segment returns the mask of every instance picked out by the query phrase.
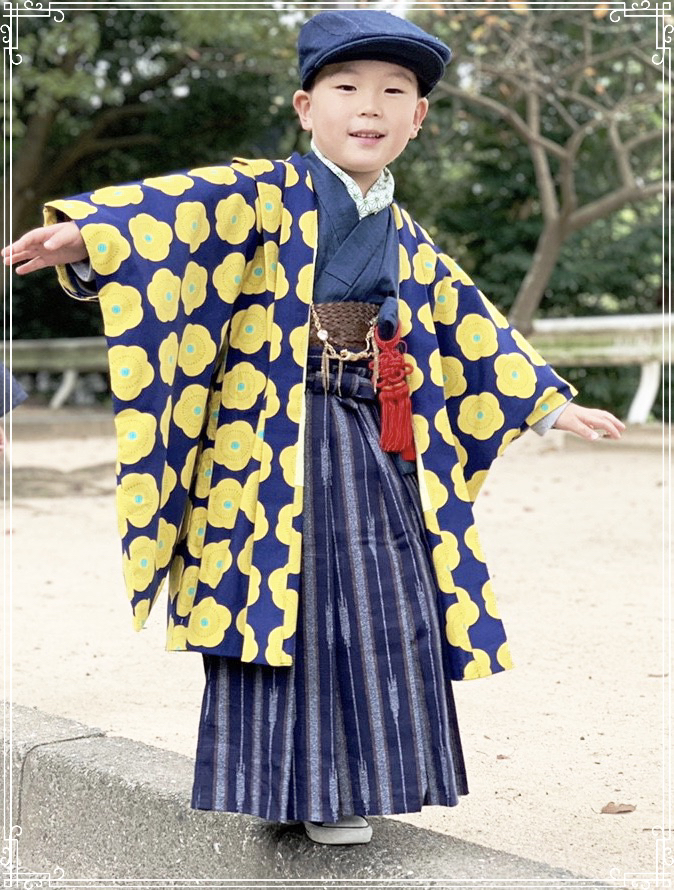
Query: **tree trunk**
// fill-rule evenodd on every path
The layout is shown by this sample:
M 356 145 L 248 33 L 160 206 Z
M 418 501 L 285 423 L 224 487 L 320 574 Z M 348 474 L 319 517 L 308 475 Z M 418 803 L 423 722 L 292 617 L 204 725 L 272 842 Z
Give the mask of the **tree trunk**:
M 533 317 L 539 305 L 548 282 L 558 260 L 566 235 L 560 218 L 545 224 L 538 241 L 531 265 L 521 285 L 509 315 L 509 322 L 525 336 L 531 332 Z

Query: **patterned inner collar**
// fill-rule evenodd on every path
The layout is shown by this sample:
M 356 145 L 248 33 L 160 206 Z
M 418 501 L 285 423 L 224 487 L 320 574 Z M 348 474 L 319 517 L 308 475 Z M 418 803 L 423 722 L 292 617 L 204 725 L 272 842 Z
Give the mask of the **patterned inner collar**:
M 364 197 L 360 188 L 351 176 L 323 155 L 312 140 L 311 149 L 318 159 L 328 167 L 343 183 L 356 205 L 360 219 L 379 212 L 392 203 L 394 191 L 394 179 L 388 168 L 384 168 L 378 179 L 370 188 Z

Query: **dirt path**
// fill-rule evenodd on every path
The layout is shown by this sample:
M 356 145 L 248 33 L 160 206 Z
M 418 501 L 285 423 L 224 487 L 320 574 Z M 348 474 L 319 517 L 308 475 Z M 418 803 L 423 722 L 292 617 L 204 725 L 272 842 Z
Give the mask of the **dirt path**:
M 662 496 L 667 480 L 658 448 L 561 443 L 560 433 L 551 433 L 541 444 L 532 434 L 515 444 L 496 466 L 478 502 L 478 521 L 517 669 L 487 680 L 455 684 L 471 793 L 456 809 L 429 808 L 409 820 L 436 830 L 600 878 L 655 870 L 655 840 L 650 830 L 660 823 L 662 806 L 662 696 L 668 667 L 663 665 Z M 193 756 L 202 684 L 201 660 L 197 655 L 164 653 L 162 606 L 143 633 L 133 634 L 121 582 L 121 557 L 113 508 L 114 452 L 111 437 L 24 441 L 16 434 L 13 449 L 13 503 L 5 518 L 11 547 L 12 685 L 14 700 L 155 745 Z M 620 816 L 599 813 L 609 801 L 636 805 L 636 811 Z

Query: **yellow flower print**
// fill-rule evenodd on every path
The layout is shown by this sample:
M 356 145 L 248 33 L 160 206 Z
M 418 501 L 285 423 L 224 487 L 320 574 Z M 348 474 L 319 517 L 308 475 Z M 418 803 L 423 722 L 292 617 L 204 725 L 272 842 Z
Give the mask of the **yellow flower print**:
M 178 616 L 183 617 L 189 615 L 194 605 L 194 598 L 196 594 L 199 572 L 199 566 L 193 565 L 185 569 L 180 580 L 176 605 L 176 611 Z
M 464 477 L 461 464 L 458 462 L 453 465 L 450 475 L 453 485 L 454 492 L 459 499 L 466 502 L 471 501 Z
M 216 231 L 222 241 L 228 244 L 238 245 L 244 243 L 255 223 L 255 213 L 253 209 L 246 201 L 242 194 L 234 194 L 218 202 L 216 209 Z
M 160 507 L 164 507 L 166 504 L 177 483 L 177 475 L 171 466 L 166 465 L 164 469 L 161 488 Z
M 175 525 L 168 523 L 162 518 L 160 518 L 156 546 L 156 563 L 158 569 L 165 568 L 170 562 L 177 535 L 177 529 Z
M 255 513 L 258 502 L 258 496 L 260 477 L 259 471 L 255 471 L 248 476 L 244 484 L 240 504 L 240 508 L 246 517 L 250 522 L 254 522 L 255 518 Z M 252 538 L 251 540 L 251 548 L 252 546 Z
M 498 456 L 502 456 L 506 449 L 509 444 L 515 440 L 521 435 L 521 431 L 518 429 L 512 429 L 507 431 L 504 435 L 500 445 L 497 452 Z
M 143 599 L 136 604 L 133 608 L 133 625 L 135 631 L 141 631 L 147 621 L 151 604 L 151 599 Z
M 429 432 L 429 424 L 426 418 L 422 415 L 414 414 L 413 418 L 414 440 L 417 453 L 423 454 L 427 451 L 430 443 Z
M 207 328 L 197 324 L 186 324 L 180 346 L 178 358 L 178 365 L 187 376 L 195 377 L 201 374 L 215 360 L 216 346 L 211 338 Z
M 173 419 L 175 423 L 185 434 L 189 438 L 195 438 L 199 435 L 206 420 L 206 406 L 208 391 L 206 387 L 198 384 L 192 384 L 185 387 L 173 410 Z
M 537 366 L 542 366 L 547 363 L 519 331 L 513 329 L 511 333 L 515 343 L 524 354 L 528 356 L 532 363 Z
M 198 498 L 204 498 L 208 497 L 212 484 L 213 472 L 214 452 L 214 448 L 205 448 L 199 456 L 196 467 L 196 476 L 195 493 Z M 192 475 L 190 471 L 190 480 Z
M 155 541 L 146 536 L 139 536 L 130 542 L 128 557 L 124 554 L 123 563 L 123 569 L 126 586 L 130 596 L 134 596 L 132 591 L 141 592 L 146 589 L 154 577 L 155 567 L 155 556 L 156 546 Z
M 486 562 L 479 538 L 477 529 L 475 525 L 471 525 L 464 533 L 464 540 L 467 546 L 471 551 L 474 557 L 481 562 Z
M 92 268 L 97 273 L 103 275 L 110 275 L 117 271 L 121 265 L 131 254 L 131 247 L 129 241 L 123 237 L 116 227 L 103 223 L 88 223 L 81 228 L 81 234 L 85 242 Z
M 180 479 L 182 487 L 189 491 L 191 486 L 193 473 L 198 451 L 198 446 L 194 445 L 188 452 L 186 456 L 185 463 L 180 474 Z
M 133 464 L 150 454 L 155 444 L 157 424 L 155 417 L 148 413 L 143 413 L 133 409 L 124 409 L 117 414 L 115 418 L 117 445 L 117 455 L 120 463 Z
M 171 332 L 162 342 L 159 347 L 158 353 L 159 363 L 159 370 L 160 376 L 163 382 L 171 386 L 175 377 L 179 345 L 177 336 L 175 332 Z
M 301 423 L 300 422 L 304 399 L 304 385 L 301 383 L 297 383 L 290 389 L 288 399 L 286 406 L 286 413 L 290 420 L 297 424 Z
M 450 425 L 446 409 L 444 408 L 439 409 L 434 418 L 434 425 L 440 434 L 442 438 L 447 444 L 452 445 L 456 444 Z
M 491 581 L 488 581 L 483 584 L 481 592 L 485 603 L 485 607 L 487 614 L 496 619 L 500 619 L 500 615 L 497 604 Z
M 486 479 L 488 474 L 488 470 L 478 470 L 472 475 L 470 479 L 466 481 L 466 484 L 470 500 L 474 502 Z
M 206 241 L 210 234 L 210 225 L 208 221 L 204 204 L 200 202 L 182 202 L 176 209 L 175 231 L 179 240 L 189 245 L 191 254 L 195 251 Z
M 432 315 L 435 323 L 440 323 L 446 325 L 451 325 L 456 321 L 458 309 L 458 290 L 454 287 L 449 278 L 443 278 L 436 286 L 434 292 L 435 301 Z
M 210 183 L 216 185 L 233 185 L 237 180 L 237 175 L 229 166 L 223 165 L 214 165 L 195 168 L 188 171 L 189 175 L 201 178 Z
M 267 261 L 267 267 L 273 276 L 274 272 L 276 276 L 275 284 L 272 289 L 274 294 L 274 299 L 279 300 L 285 297 L 289 291 L 289 284 L 283 264 L 276 262 L 271 262 Z M 267 251 L 267 245 L 265 245 L 265 254 Z
M 424 476 L 428 493 L 431 501 L 432 509 L 436 511 L 442 507 L 449 500 L 449 493 L 446 487 L 440 481 L 438 476 L 432 471 L 428 470 L 424 470 Z
M 253 571 L 257 571 L 252 566 L 252 556 L 254 540 L 253 534 L 249 535 L 239 553 L 237 560 L 237 567 L 242 574 L 252 576 Z
M 276 538 L 282 543 L 289 547 L 289 560 L 287 564 L 288 570 L 293 573 L 299 573 L 300 569 L 301 535 L 293 526 L 293 504 L 287 504 L 279 511 L 277 523 L 275 529 Z M 292 555 L 293 562 L 290 561 Z
M 310 248 L 316 248 L 317 228 L 317 214 L 316 210 L 305 211 L 300 217 L 299 222 L 300 230 L 305 244 Z
M 399 278 L 400 282 L 408 280 L 411 277 L 412 271 L 408 253 L 405 247 L 401 244 L 399 247 Z
M 473 660 L 464 667 L 463 679 L 473 679 L 486 677 L 492 674 L 490 657 L 484 650 L 478 649 L 472 649 Z
M 230 331 L 230 345 L 235 348 L 249 355 L 259 351 L 267 340 L 267 309 L 259 304 L 254 304 L 246 309 L 237 312 L 232 316 Z
M 136 527 L 146 527 L 150 522 L 158 509 L 159 501 L 159 492 L 156 481 L 151 474 L 130 473 L 123 477 L 119 483 L 122 493 L 120 497 L 121 505 L 125 516 L 129 523 Z
M 193 187 L 194 181 L 188 176 L 184 174 L 173 174 L 169 175 L 154 177 L 150 177 L 143 180 L 143 184 L 158 190 L 165 194 L 175 197 L 181 196 L 184 192 Z
M 115 345 L 109 351 L 109 356 L 111 387 L 113 394 L 122 401 L 130 401 L 136 398 L 154 379 L 154 371 L 143 348 L 138 346 Z
M 417 312 L 417 318 L 424 328 L 430 333 L 434 333 L 435 329 L 433 322 L 432 310 L 430 304 L 424 303 Z
M 77 200 L 60 200 L 53 203 L 53 206 L 62 211 L 72 220 L 80 220 L 96 213 L 97 209 L 86 202 Z
M 230 543 L 228 539 L 224 541 L 213 542 L 206 545 L 203 550 L 201 557 L 199 576 L 199 580 L 203 582 L 213 589 L 217 587 L 226 571 L 228 570 L 232 563 L 232 556 L 230 550 Z
M 264 391 L 266 384 L 266 375 L 257 369 L 249 362 L 239 362 L 229 371 L 224 376 L 222 387 L 222 403 L 225 408 L 232 408 L 242 410 L 252 408 L 259 396 Z
M 186 643 L 187 627 L 183 625 L 174 623 L 172 616 L 168 621 L 166 651 L 186 651 Z
M 466 651 L 473 651 L 469 635 L 469 628 L 477 622 L 480 613 L 479 608 L 470 598 L 467 592 L 462 588 L 455 588 L 458 600 L 448 608 L 445 615 L 446 619 L 445 633 L 450 644 Z
M 263 230 L 272 233 L 277 231 L 281 225 L 282 203 L 281 189 L 277 186 L 262 182 L 257 183 L 259 205 Z
M 208 512 L 206 507 L 193 507 L 186 516 L 187 538 L 187 545 L 189 553 L 196 559 L 200 557 L 204 547 L 206 533 L 208 522 Z
M 254 629 L 246 622 L 249 603 L 241 610 L 237 616 L 235 624 L 244 641 L 242 646 L 241 659 L 242 662 L 251 662 L 256 658 L 259 651 L 259 647 L 256 641 Z
M 290 164 L 284 161 L 285 173 L 285 183 L 286 189 L 296 185 L 299 181 L 299 177 L 295 168 Z
M 492 393 L 483 392 L 478 395 L 473 395 L 465 397 L 460 405 L 458 420 L 458 425 L 461 431 L 480 440 L 486 440 L 492 437 L 504 424 L 505 418 L 499 406 L 498 400 Z
M 179 277 L 171 272 L 167 267 L 155 271 L 147 290 L 148 300 L 155 310 L 158 320 L 164 322 L 175 320 L 179 308 L 180 290 L 181 282 Z
M 176 556 L 172 561 L 169 571 L 168 580 L 168 587 L 169 599 L 171 603 L 175 600 L 185 568 L 185 562 L 182 556 Z
M 279 456 L 279 462 L 282 468 L 284 481 L 288 486 L 293 487 L 295 480 L 296 465 L 297 459 L 297 445 L 291 445 L 283 448 Z
M 436 514 L 433 510 L 429 509 L 423 511 L 424 521 L 427 529 L 437 535 L 440 535 L 440 530 Z
M 141 213 L 129 220 L 129 230 L 132 236 L 136 251 L 145 259 L 153 261 L 162 261 L 168 256 L 171 243 L 173 239 L 173 230 L 168 224 L 156 219 L 149 214 Z
M 121 207 L 140 204 L 143 199 L 143 193 L 141 187 L 135 184 L 124 186 L 110 186 L 97 189 L 90 195 L 90 199 L 93 203 L 113 207 Z
M 121 285 L 115 282 L 110 282 L 102 287 L 99 292 L 99 299 L 103 316 L 105 333 L 109 337 L 116 337 L 139 324 L 143 316 L 140 292 L 134 287 Z
M 445 593 L 452 593 L 456 590 L 452 574 L 459 564 L 460 559 L 457 538 L 449 532 L 441 532 L 441 543 L 435 546 L 432 551 L 433 561 L 436 577 L 440 590 Z
M 244 421 L 235 421 L 228 424 L 223 424 L 218 430 L 215 441 L 214 454 L 214 460 L 228 469 L 234 471 L 239 471 L 247 465 L 253 453 L 255 434 L 251 425 Z
M 211 490 L 208 505 L 210 524 L 219 528 L 233 529 L 235 523 L 243 490 L 241 484 L 235 479 L 227 478 L 222 480 Z
M 273 457 L 273 453 L 271 447 L 263 440 L 263 429 L 256 434 L 253 452 L 253 458 L 259 461 L 260 465 L 260 481 L 266 480 L 271 473 L 271 469 Z
M 412 370 L 406 377 L 410 393 L 412 393 L 419 389 L 423 383 L 424 378 L 424 374 L 418 366 L 415 357 L 408 353 L 405 356 L 405 361 L 412 366 Z
M 456 336 L 457 342 L 464 356 L 470 360 L 476 360 L 480 358 L 492 355 L 497 351 L 498 346 L 496 330 L 492 322 L 477 313 L 467 313 L 456 329 Z
M 266 418 L 270 418 L 276 415 L 280 409 L 280 401 L 277 394 L 277 389 L 275 383 L 270 379 L 267 384 L 265 396 L 265 407 L 264 409 Z
M 307 264 L 299 270 L 296 293 L 299 300 L 306 304 L 310 304 L 312 301 L 313 288 L 314 268 L 313 264 Z
M 222 642 L 226 631 L 231 623 L 231 611 L 224 606 L 219 605 L 213 597 L 206 597 L 195 606 L 190 615 L 187 631 L 187 642 L 192 646 L 207 648 L 214 648 Z
M 213 275 L 213 283 L 220 298 L 227 303 L 232 303 L 241 292 L 245 265 L 245 256 L 241 253 L 235 252 L 227 256 L 215 269 Z
M 258 248 L 255 253 L 251 261 L 246 265 L 243 278 L 242 293 L 250 295 L 259 295 L 267 290 L 266 268 L 265 263 L 264 248 Z
M 479 293 L 484 305 L 488 312 L 492 320 L 498 328 L 505 329 L 509 327 L 509 324 L 507 319 L 480 291 Z
M 499 647 L 496 654 L 496 658 L 499 665 L 506 670 L 514 667 L 512 660 L 508 642 L 504 642 Z
M 543 393 L 537 400 L 534 409 L 526 419 L 526 421 L 529 426 L 546 416 L 552 411 L 559 407 L 567 403 L 567 398 L 554 387 L 547 387 Z
M 265 657 L 269 664 L 276 666 L 289 666 L 292 662 L 292 658 L 282 650 L 283 642 L 293 634 L 296 626 L 298 605 L 298 593 L 287 586 L 287 570 L 282 568 L 275 570 L 270 574 L 269 581 L 273 602 L 283 613 L 283 624 L 270 632 L 265 653 Z
M 270 328 L 270 334 L 269 339 L 270 343 L 269 352 L 269 360 L 273 362 L 281 355 L 282 336 L 283 338 L 281 327 L 276 323 L 271 321 Z M 269 306 L 269 319 L 273 318 L 274 304 Z
M 180 292 L 186 314 L 190 315 L 193 311 L 204 303 L 206 296 L 206 289 L 208 277 L 208 273 L 205 268 L 190 260 L 185 269 L 185 273 L 182 280 L 180 288 Z
M 237 157 L 233 159 L 232 167 L 245 175 L 253 178 L 262 174 L 274 171 L 274 165 L 270 160 L 262 159 L 249 159 Z
M 536 390 L 536 375 L 531 365 L 521 353 L 505 353 L 498 356 L 495 361 L 495 370 L 497 375 L 496 382 L 497 389 L 505 395 L 526 399 L 530 397 Z
M 443 356 L 441 359 L 443 392 L 446 399 L 462 395 L 467 390 L 467 381 L 463 374 L 464 368 L 462 363 L 459 359 L 449 356 Z
M 412 328 L 412 314 L 409 305 L 401 298 L 398 299 L 398 314 L 400 325 L 400 331 L 402 338 L 408 335 Z
M 442 364 L 439 349 L 435 348 L 430 354 L 429 359 L 430 377 L 433 383 L 441 387 L 443 386 Z
M 437 254 L 430 245 L 422 243 L 413 258 L 412 264 L 415 280 L 420 283 L 426 285 L 431 283 L 435 277 Z
M 166 404 L 160 419 L 160 433 L 162 438 L 162 442 L 165 448 L 168 443 L 169 428 L 172 414 L 172 398 L 169 394 L 167 398 Z

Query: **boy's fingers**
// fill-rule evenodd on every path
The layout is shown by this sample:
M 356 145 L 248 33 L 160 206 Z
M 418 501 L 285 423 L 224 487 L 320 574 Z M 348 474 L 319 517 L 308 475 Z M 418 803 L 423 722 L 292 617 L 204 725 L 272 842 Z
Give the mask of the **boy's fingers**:
M 16 270 L 17 274 L 22 275 L 44 268 L 49 264 L 39 256 L 20 266 L 18 266 Z

